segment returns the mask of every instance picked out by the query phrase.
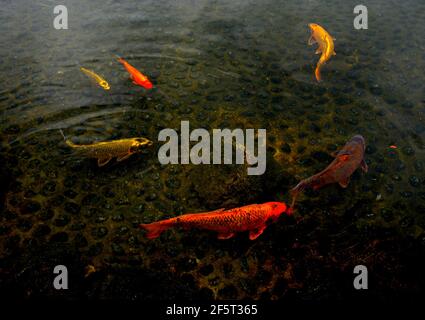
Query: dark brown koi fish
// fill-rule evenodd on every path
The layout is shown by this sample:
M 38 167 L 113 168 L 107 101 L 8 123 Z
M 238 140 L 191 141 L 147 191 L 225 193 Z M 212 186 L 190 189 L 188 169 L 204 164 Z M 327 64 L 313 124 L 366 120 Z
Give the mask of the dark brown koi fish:
M 361 167 L 364 172 L 368 172 L 368 167 L 364 159 L 365 147 L 365 139 L 360 135 L 356 135 L 348 141 L 345 145 L 336 155 L 334 160 L 329 165 L 329 166 L 322 171 L 308 178 L 303 180 L 294 187 L 291 192 L 293 197 L 291 208 L 293 208 L 298 194 L 307 188 L 312 188 L 316 190 L 328 184 L 338 183 L 341 187 L 345 188 L 348 186 L 351 176 L 358 167 Z

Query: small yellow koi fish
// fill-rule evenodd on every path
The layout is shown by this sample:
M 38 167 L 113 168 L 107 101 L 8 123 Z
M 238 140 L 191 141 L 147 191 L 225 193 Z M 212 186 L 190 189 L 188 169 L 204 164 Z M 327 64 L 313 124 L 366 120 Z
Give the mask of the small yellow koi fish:
M 80 70 L 88 76 L 95 80 L 104 90 L 109 90 L 110 88 L 110 87 L 107 81 L 103 78 L 94 72 L 83 67 L 80 67 Z
M 97 143 L 80 145 L 75 144 L 70 140 L 65 138 L 62 131 L 61 132 L 67 145 L 74 149 L 79 153 L 87 157 L 92 158 L 96 158 L 99 167 L 106 165 L 113 158 L 117 158 L 117 161 L 120 162 L 128 158 L 133 154 L 140 153 L 144 148 L 144 146 L 150 146 L 154 143 L 148 139 L 142 137 L 122 139 Z
M 315 74 L 317 81 L 321 81 L 320 69 L 332 56 L 336 54 L 334 50 L 334 39 L 324 28 L 317 24 L 311 23 L 310 22 L 309 27 L 311 30 L 311 36 L 308 42 L 309 46 L 315 43 L 319 44 L 315 54 L 322 54 L 318 62 L 315 70 Z

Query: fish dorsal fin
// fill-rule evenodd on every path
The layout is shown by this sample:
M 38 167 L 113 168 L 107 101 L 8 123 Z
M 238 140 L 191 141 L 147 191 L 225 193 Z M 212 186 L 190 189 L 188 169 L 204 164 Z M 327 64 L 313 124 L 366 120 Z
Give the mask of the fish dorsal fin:
M 213 211 L 210 211 L 210 213 L 223 213 L 225 210 L 225 208 L 219 208 L 221 209 L 217 209 Z
M 346 150 L 342 150 L 338 152 L 337 151 L 335 157 L 339 157 L 344 156 L 352 155 L 352 152 Z
M 344 179 L 340 181 L 339 180 L 339 185 L 343 188 L 347 188 L 348 185 L 350 181 L 350 177 L 348 177 Z

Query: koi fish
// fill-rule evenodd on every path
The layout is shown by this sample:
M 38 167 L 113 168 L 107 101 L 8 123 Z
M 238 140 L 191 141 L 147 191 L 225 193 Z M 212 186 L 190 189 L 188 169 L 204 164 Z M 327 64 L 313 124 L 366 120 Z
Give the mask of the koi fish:
M 291 206 L 293 209 L 298 194 L 308 187 L 310 187 L 316 190 L 328 184 L 338 183 L 342 188 L 346 188 L 349 184 L 350 178 L 356 169 L 360 166 L 364 172 L 368 172 L 368 167 L 364 159 L 365 145 L 365 139 L 360 135 L 356 135 L 348 141 L 345 145 L 336 155 L 334 160 L 322 171 L 308 178 L 303 180 L 292 189 L 293 200 Z
M 236 232 L 240 232 L 249 231 L 249 239 L 253 240 L 260 236 L 270 222 L 275 222 L 282 213 L 292 214 L 285 204 L 280 202 L 268 202 L 261 204 L 253 204 L 237 208 L 226 210 L 222 208 L 217 210 L 203 213 L 187 214 L 172 218 L 148 224 L 140 224 L 140 227 L 147 231 L 146 238 L 151 239 L 159 237 L 162 232 L 172 227 L 179 226 L 187 229 L 192 228 L 204 229 L 212 231 L 218 232 L 218 239 L 228 239 L 233 237 Z
M 80 70 L 88 76 L 95 80 L 104 90 L 109 90 L 110 88 L 110 87 L 107 81 L 103 78 L 94 72 L 83 67 L 80 67 Z
M 117 158 L 117 161 L 120 162 L 128 158 L 133 154 L 141 152 L 144 146 L 150 146 L 153 144 L 152 141 L 142 137 L 138 138 L 130 138 L 104 142 L 96 142 L 98 143 L 79 145 L 75 144 L 70 140 L 65 138 L 62 131 L 61 132 L 67 145 L 76 150 L 80 153 L 90 158 L 96 158 L 99 168 L 105 165 L 113 159 L 111 158 Z
M 321 56 L 318 62 L 315 70 L 315 74 L 317 81 L 321 81 L 320 69 L 332 56 L 336 54 L 334 50 L 334 39 L 324 28 L 317 24 L 311 23 L 310 22 L 309 26 L 311 30 L 311 35 L 308 42 L 309 45 L 316 43 L 319 45 L 315 53 L 317 54 L 321 53 Z
M 123 59 L 120 57 L 118 57 L 118 61 L 123 64 L 123 65 L 129 73 L 130 74 L 130 78 L 132 79 L 134 84 L 141 86 L 147 89 L 151 89 L 153 86 L 149 79 L 138 70 L 131 65 Z

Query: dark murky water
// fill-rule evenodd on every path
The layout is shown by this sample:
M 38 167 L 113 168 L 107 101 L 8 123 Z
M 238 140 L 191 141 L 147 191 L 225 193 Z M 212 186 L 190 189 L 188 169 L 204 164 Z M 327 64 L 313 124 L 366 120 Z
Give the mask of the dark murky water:
M 352 297 L 352 270 L 358 263 L 368 266 L 373 285 L 367 294 L 387 299 L 402 293 L 417 293 L 424 287 L 425 217 L 425 77 L 424 2 L 419 0 L 399 1 L 372 1 L 369 5 L 369 30 L 357 31 L 353 27 L 355 1 L 119 1 L 62 1 L 69 9 L 69 30 L 55 30 L 52 25 L 54 1 L 2 1 L 0 12 L 2 31 L 0 38 L 0 100 L 1 164 L 0 288 L 12 296 L 53 296 L 57 294 L 51 286 L 51 271 L 56 264 L 66 264 L 72 271 L 73 288 L 66 294 L 76 297 L 121 297 L 132 299 L 188 297 L 193 298 L 269 298 L 321 299 Z M 299 180 L 323 169 L 332 159 L 330 154 L 358 132 L 367 139 L 366 160 L 370 169 L 367 175 L 356 172 L 347 190 L 335 185 L 301 196 L 296 218 L 285 218 L 269 228 L 257 241 L 249 241 L 244 233 L 227 241 L 218 241 L 211 232 L 173 230 L 152 241 L 146 240 L 137 225 L 180 214 L 275 200 L 290 202 L 289 191 Z M 163 128 L 179 128 L 181 120 L 190 120 L 191 128 L 267 128 L 268 171 L 262 176 L 247 176 L 244 166 L 159 165 L 157 134 Z M 100 168 L 91 160 L 73 156 L 57 129 L 81 143 L 144 135 L 155 142 L 155 147 L 124 162 Z M 336 56 L 323 68 L 323 83 L 316 83 L 312 74 L 318 57 L 307 44 L 310 21 L 323 25 L 335 38 Z M 121 55 L 151 78 L 156 88 L 149 92 L 133 85 L 113 54 Z M 112 90 L 104 92 L 79 71 L 80 65 L 97 72 L 108 80 Z M 95 273 L 87 274 L 87 266 L 94 266 Z

